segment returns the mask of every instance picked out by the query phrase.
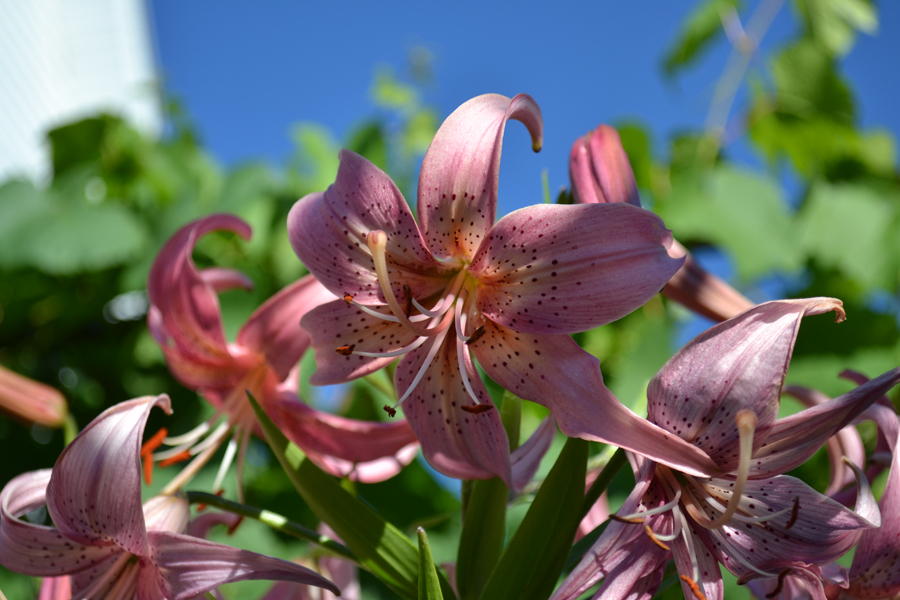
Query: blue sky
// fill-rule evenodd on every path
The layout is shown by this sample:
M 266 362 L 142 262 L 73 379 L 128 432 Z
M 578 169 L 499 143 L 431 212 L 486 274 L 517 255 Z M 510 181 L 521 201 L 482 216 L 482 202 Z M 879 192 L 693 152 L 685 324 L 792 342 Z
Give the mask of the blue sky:
M 673 82 L 663 79 L 660 59 L 695 2 L 683 0 L 666 2 L 634 1 L 557 2 L 552 11 L 533 2 L 505 5 L 468 1 L 449 3 L 408 2 L 382 3 L 361 2 L 323 3 L 242 3 L 231 0 L 151 1 L 150 7 L 159 66 L 165 87 L 184 102 L 210 151 L 226 165 L 259 158 L 280 165 L 291 151 L 289 125 L 303 121 L 321 122 L 341 137 L 373 108 L 368 93 L 375 67 L 385 63 L 402 70 L 411 47 L 426 46 L 434 55 L 435 82 L 425 97 L 445 115 L 467 99 L 485 92 L 530 93 L 542 107 L 545 121 L 545 150 L 534 156 L 523 127 L 514 123 L 507 131 L 501 171 L 501 213 L 541 201 L 540 171 L 547 168 L 552 191 L 567 183 L 567 156 L 573 140 L 601 122 L 633 120 L 647 124 L 654 135 L 656 152 L 663 150 L 665 138 L 679 129 L 703 124 L 714 84 L 723 69 L 730 47 L 722 40 L 697 67 Z M 893 101 L 900 91 L 897 32 L 900 27 L 900 2 L 881 2 L 879 35 L 861 37 L 844 64 L 857 94 L 863 124 L 887 126 L 896 136 L 900 131 L 900 116 Z M 788 2 L 781 10 L 763 43 L 766 49 L 787 40 L 797 25 Z M 738 158 L 753 162 L 751 154 L 738 148 Z

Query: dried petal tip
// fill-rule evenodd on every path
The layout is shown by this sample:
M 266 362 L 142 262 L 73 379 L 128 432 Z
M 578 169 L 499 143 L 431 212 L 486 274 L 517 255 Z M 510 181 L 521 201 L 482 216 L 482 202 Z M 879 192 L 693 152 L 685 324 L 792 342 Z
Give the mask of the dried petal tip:
M 0 410 L 29 423 L 34 423 L 50 427 L 60 427 L 64 422 L 68 411 L 65 399 L 59 391 L 51 387 L 28 378 L 0 366 Z

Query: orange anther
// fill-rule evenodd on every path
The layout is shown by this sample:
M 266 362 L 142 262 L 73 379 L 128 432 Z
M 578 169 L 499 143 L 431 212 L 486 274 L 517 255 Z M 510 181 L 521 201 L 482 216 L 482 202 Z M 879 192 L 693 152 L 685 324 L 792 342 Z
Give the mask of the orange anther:
M 352 304 L 353 300 L 353 296 L 349 294 L 344 294 L 343 299 L 348 305 Z
M 143 445 L 140 452 L 140 456 L 144 457 L 148 456 L 163 444 L 163 440 L 168 436 L 168 432 L 166 428 L 162 428 L 149 439 Z
M 665 544 L 657 538 L 652 530 L 649 525 L 645 525 L 645 532 L 650 538 L 653 543 L 662 549 L 667 551 L 671 548 Z
M 467 405 L 464 405 L 460 407 L 462 410 L 471 414 L 480 414 L 491 410 L 495 407 L 490 404 L 479 404 L 471 406 Z
M 188 450 L 185 450 L 174 456 L 170 457 L 159 462 L 160 467 L 166 467 L 188 460 L 192 456 Z
M 686 575 L 681 575 L 680 578 L 688 585 L 695 597 L 699 600 L 707 600 L 704 594 L 696 582 Z
M 630 524 L 643 524 L 645 519 L 641 518 L 624 518 L 614 514 L 609 515 L 609 517 L 612 520 L 623 523 Z
M 352 344 L 350 345 L 341 346 L 335 349 L 337 353 L 343 356 L 351 356 L 356 345 Z

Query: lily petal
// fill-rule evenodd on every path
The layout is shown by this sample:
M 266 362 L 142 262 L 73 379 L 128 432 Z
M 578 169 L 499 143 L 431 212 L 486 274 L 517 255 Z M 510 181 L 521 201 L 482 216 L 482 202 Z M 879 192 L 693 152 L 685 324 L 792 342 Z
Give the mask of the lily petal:
M 144 428 L 150 410 L 157 405 L 171 415 L 169 396 L 162 395 L 139 398 L 118 404 L 108 409 L 88 425 L 61 453 L 54 467 L 46 492 L 48 511 L 57 527 L 64 536 L 75 542 L 86 544 L 113 542 L 126 551 L 140 557 L 146 557 L 148 551 L 143 509 L 141 504 L 140 453 Z
M 660 219 L 651 212 L 626 204 L 589 204 L 585 205 L 537 205 L 518 210 L 502 218 L 490 231 L 474 258 L 469 270 L 479 282 L 478 307 L 487 317 L 502 325 L 522 332 L 549 334 L 578 332 L 611 322 L 633 311 L 659 292 L 681 265 L 681 260 L 671 258 L 665 248 L 673 238 Z
M 419 443 L 417 441 L 404 447 L 393 454 L 365 462 L 356 463 L 340 459 L 333 456 L 307 452 L 307 456 L 316 464 L 325 471 L 334 476 L 348 479 L 362 483 L 375 483 L 385 481 L 393 477 L 414 460 L 419 450 Z
M 327 302 L 333 301 L 337 298 L 312 276 L 308 275 L 283 289 L 269 299 L 253 313 L 238 333 L 236 343 L 255 353 L 263 355 L 268 363 L 274 370 L 281 381 L 287 378 L 288 374 L 300 359 L 310 344 L 309 336 L 299 327 L 300 319 L 311 309 Z
M 543 123 L 540 108 L 530 96 L 521 93 L 511 99 L 497 94 L 485 94 L 465 102 L 446 119 L 437 132 L 424 158 L 419 178 L 417 211 L 428 246 L 432 253 L 440 258 L 471 257 L 495 221 L 501 149 L 506 122 L 510 119 L 521 121 L 531 134 L 533 150 L 539 151 L 542 144 Z
M 42 580 L 38 598 L 38 600 L 71 600 L 72 596 L 72 591 L 70 578 L 65 576 L 59 577 L 47 577 Z
M 598 359 L 587 353 L 568 335 L 525 335 L 486 321 L 484 335 L 470 346 L 481 366 L 492 379 L 521 398 L 536 402 L 549 408 L 564 435 L 612 444 L 635 452 L 684 472 L 706 476 L 719 473 L 719 469 L 705 453 L 635 414 L 622 405 L 604 385 Z
M 348 305 L 343 299 L 317 306 L 303 317 L 301 324 L 310 337 L 315 354 L 317 368 L 310 381 L 315 385 L 343 383 L 372 373 L 394 361 L 396 357 L 369 357 L 358 354 L 347 355 L 336 352 L 337 348 L 344 347 L 366 352 L 381 353 L 397 350 L 413 342 L 416 338 L 415 334 L 401 324 L 380 319 L 366 313 L 358 307 Z M 388 315 L 389 309 L 383 308 L 378 311 Z
M 724 586 L 719 565 L 709 548 L 710 542 L 704 531 L 696 531 L 688 526 L 687 533 L 690 537 L 698 567 L 700 582 L 693 582 L 699 586 L 707 600 L 724 600 Z M 671 542 L 675 563 L 679 574 L 693 579 L 693 566 L 689 549 L 682 535 Z M 682 578 L 680 582 L 685 598 L 696 598 L 687 581 Z
M 160 320 L 156 328 L 161 324 L 166 335 L 182 353 L 188 354 L 199 360 L 224 360 L 228 356 L 218 301 L 214 287 L 206 282 L 194 265 L 191 255 L 197 240 L 206 233 L 215 230 L 231 230 L 247 240 L 252 233 L 249 225 L 234 215 L 217 214 L 189 223 L 174 234 L 161 250 L 153 264 L 148 279 L 148 293 L 151 304 L 157 309 Z
M 770 431 L 764 445 L 754 454 L 751 469 L 751 477 L 760 478 L 779 473 L 783 473 L 803 463 L 830 437 L 847 425 L 858 415 L 878 400 L 882 395 L 900 382 L 900 366 L 836 398 L 777 421 Z
M 334 584 L 317 573 L 294 563 L 218 544 L 197 538 L 173 533 L 152 531 L 148 533 L 151 549 L 151 560 L 159 570 L 160 576 L 165 583 L 166 593 L 174 600 L 193 598 L 225 583 L 238 581 L 264 579 L 291 581 L 325 588 L 337 594 L 341 593 Z
M 47 469 L 22 474 L 9 481 L 0 494 L 0 564 L 11 570 L 28 575 L 50 577 L 63 575 L 91 568 L 122 552 L 116 545 L 108 544 L 102 546 L 77 544 L 64 538 L 56 528 L 29 523 L 18 518 L 44 504 L 47 485 L 51 477 L 51 470 Z
M 802 317 L 835 310 L 839 320 L 844 316 L 841 301 L 825 298 L 812 299 L 779 301 L 762 304 L 730 320 L 712 327 L 692 340 L 664 365 L 648 386 L 648 418 L 661 427 L 704 450 L 723 471 L 734 471 L 738 464 L 738 433 L 734 416 L 741 410 L 749 410 L 756 414 L 757 424 L 753 450 L 762 446 L 778 412 L 781 390 Z
M 231 269 L 219 267 L 210 267 L 197 271 L 200 278 L 217 293 L 235 289 L 244 289 L 249 290 L 254 287 L 253 281 L 243 273 L 239 271 Z
M 542 421 L 524 444 L 515 449 L 511 455 L 512 468 L 513 492 L 521 492 L 532 479 L 540 466 L 541 462 L 556 437 L 556 419 L 551 415 Z
M 463 406 L 472 406 L 473 402 L 464 386 L 457 356 L 457 348 L 451 339 L 442 343 L 422 379 L 402 405 L 406 417 L 422 446 L 424 456 L 435 469 L 451 477 L 462 479 L 485 479 L 497 476 L 503 479 L 509 488 L 513 488 L 508 439 L 498 414 L 467 352 L 464 352 L 466 375 L 481 405 L 491 407 L 484 412 L 470 413 L 462 410 Z M 431 344 L 441 340 L 434 340 L 408 353 L 402 360 L 395 371 L 394 380 L 398 394 L 402 397 L 423 365 Z M 452 326 L 447 338 L 456 338 Z
M 370 231 L 381 230 L 387 234 L 387 268 L 395 298 L 403 298 L 403 285 L 408 285 L 414 297 L 423 300 L 441 291 L 446 285 L 447 270 L 429 252 L 406 202 L 389 176 L 362 156 L 342 149 L 336 181 L 323 193 L 313 193 L 296 202 L 287 218 L 290 242 L 297 256 L 325 287 L 338 296 L 349 294 L 355 301 L 365 305 L 385 303 L 366 238 Z

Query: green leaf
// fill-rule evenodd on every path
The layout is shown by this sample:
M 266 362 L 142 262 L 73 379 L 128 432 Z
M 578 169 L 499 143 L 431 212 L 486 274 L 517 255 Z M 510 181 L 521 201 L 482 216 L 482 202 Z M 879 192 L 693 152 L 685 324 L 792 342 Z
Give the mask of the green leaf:
M 772 74 L 778 94 L 777 100 L 779 109 L 798 116 L 824 115 L 839 123 L 852 124 L 855 111 L 850 89 L 837 73 L 834 58 L 813 42 L 801 41 L 783 50 L 775 59 L 772 65 Z
M 886 197 L 868 186 L 851 184 L 833 185 L 820 182 L 814 185 L 799 215 L 799 237 L 804 250 L 821 266 L 841 271 L 848 279 L 857 283 L 865 290 L 892 289 L 897 284 L 898 257 L 896 253 L 888 251 L 895 236 L 899 204 L 896 198 Z
M 589 443 L 585 440 L 570 438 L 538 492 L 526 516 L 510 542 L 481 596 L 485 600 L 498 600 L 541 599 L 549 597 L 561 573 L 578 526 L 581 520 Z
M 726 11 L 735 10 L 741 5 L 737 0 L 706 0 L 694 9 L 684 23 L 674 45 L 664 54 L 664 69 L 666 74 L 671 76 L 696 61 L 718 36 L 722 31 L 721 15 Z
M 313 512 L 330 526 L 359 559 L 359 563 L 401 596 L 413 600 L 417 597 L 419 561 L 417 549 L 405 535 L 381 517 L 370 507 L 343 489 L 335 479 L 321 470 L 304 455 L 301 450 L 286 438 L 251 396 L 250 401 L 267 441 L 296 489 Z M 455 598 L 448 582 L 441 576 L 441 586 L 445 597 Z
M 423 528 L 419 527 L 417 531 L 418 536 L 419 560 L 418 600 L 443 600 L 443 596 L 441 592 L 441 586 L 426 534 Z
M 869 0 L 797 0 L 796 4 L 807 25 L 808 30 L 816 41 L 835 55 L 843 56 L 851 49 L 855 41 L 856 32 L 861 31 L 868 34 L 875 34 L 878 28 L 877 8 Z
M 773 270 L 794 271 L 802 265 L 792 219 L 783 200 L 778 184 L 766 176 L 730 167 L 721 166 L 710 172 L 693 170 L 673 179 L 673 190 L 664 202 L 659 202 L 655 209 L 673 231 L 675 237 L 684 242 L 691 240 L 710 242 L 727 249 L 735 261 L 738 274 L 745 280 L 760 276 Z
M 504 482 L 499 477 L 487 480 L 477 480 L 472 482 L 472 489 L 466 509 L 460 538 L 457 561 L 457 586 L 461 600 L 478 599 L 502 554 L 505 535 L 506 514 L 509 492 Z

